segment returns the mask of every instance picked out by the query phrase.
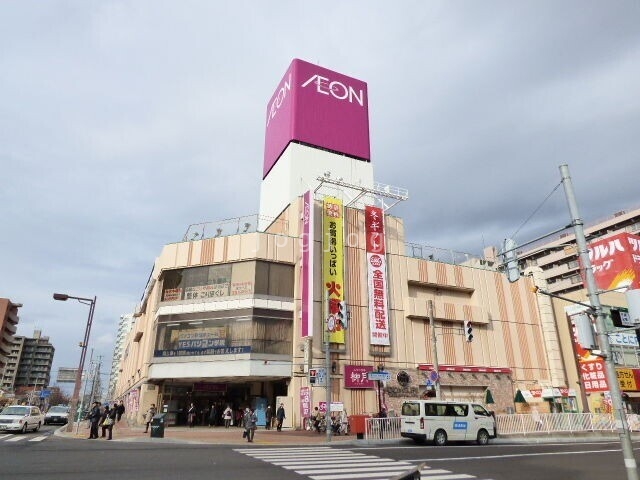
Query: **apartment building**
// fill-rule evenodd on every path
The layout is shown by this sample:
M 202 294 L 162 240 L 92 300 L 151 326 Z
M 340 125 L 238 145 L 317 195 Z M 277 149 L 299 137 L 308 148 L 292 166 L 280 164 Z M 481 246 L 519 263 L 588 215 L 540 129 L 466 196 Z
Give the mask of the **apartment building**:
M 27 389 L 39 391 L 49 386 L 51 371 L 55 349 L 49 341 L 49 336 L 43 336 L 41 330 L 34 330 L 33 337 L 15 336 L 11 346 L 11 350 L 2 379 L 2 388 L 17 393 Z

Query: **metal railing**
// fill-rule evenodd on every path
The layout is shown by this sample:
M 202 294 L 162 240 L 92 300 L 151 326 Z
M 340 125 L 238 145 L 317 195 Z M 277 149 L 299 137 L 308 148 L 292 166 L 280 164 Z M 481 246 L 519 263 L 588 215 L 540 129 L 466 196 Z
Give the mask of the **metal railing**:
M 498 435 L 532 435 L 560 433 L 616 432 L 617 428 L 615 416 L 610 413 L 549 413 L 547 414 L 531 414 L 497 415 L 496 419 Z M 640 431 L 640 417 L 635 414 L 628 414 L 627 419 L 630 431 Z
M 616 420 L 613 414 L 607 413 L 551 413 L 547 414 L 514 414 L 496 415 L 496 426 L 498 436 L 505 435 L 538 435 L 592 433 L 599 432 L 612 433 L 617 431 Z M 366 418 L 364 439 L 369 440 L 377 440 L 382 439 L 387 440 L 400 439 L 401 417 L 377 418 Z M 628 414 L 627 419 L 630 431 L 640 432 L 640 415 L 634 414 Z
M 365 432 L 364 436 L 365 440 L 388 439 L 401 439 L 400 435 L 401 417 L 389 417 L 385 418 L 367 418 L 365 425 Z

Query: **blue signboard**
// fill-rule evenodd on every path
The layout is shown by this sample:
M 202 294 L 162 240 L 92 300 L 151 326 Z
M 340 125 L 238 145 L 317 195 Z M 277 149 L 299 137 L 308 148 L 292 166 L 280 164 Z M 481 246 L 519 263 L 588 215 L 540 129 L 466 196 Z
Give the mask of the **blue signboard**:
M 456 430 L 467 430 L 467 422 L 461 421 L 455 421 L 453 425 L 453 429 Z

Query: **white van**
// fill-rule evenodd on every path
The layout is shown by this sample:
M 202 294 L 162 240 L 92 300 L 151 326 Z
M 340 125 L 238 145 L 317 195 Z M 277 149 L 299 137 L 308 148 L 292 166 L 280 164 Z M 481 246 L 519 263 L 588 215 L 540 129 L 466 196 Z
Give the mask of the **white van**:
M 412 439 L 417 443 L 423 443 L 431 439 L 435 445 L 442 446 L 449 441 L 474 441 L 481 445 L 486 445 L 490 438 L 496 438 L 496 422 L 492 414 L 479 404 L 468 402 L 425 400 L 404 400 L 401 410 L 401 436 Z

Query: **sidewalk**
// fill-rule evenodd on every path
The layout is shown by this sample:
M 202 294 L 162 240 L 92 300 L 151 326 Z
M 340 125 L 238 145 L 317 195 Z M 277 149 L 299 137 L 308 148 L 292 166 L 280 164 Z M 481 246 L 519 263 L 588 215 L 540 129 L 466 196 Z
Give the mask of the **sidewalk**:
M 259 427 L 255 433 L 254 441 L 250 444 L 242 436 L 243 429 L 236 427 L 225 428 L 220 426 L 215 427 L 199 426 L 191 428 L 183 426 L 165 428 L 163 438 L 152 438 L 149 432 L 144 433 L 144 426 L 130 425 L 123 419 L 113 427 L 113 441 L 126 442 L 201 444 L 230 445 L 248 445 L 267 446 L 272 445 L 307 446 L 311 445 L 366 446 L 386 444 L 403 444 L 414 445 L 410 440 L 397 438 L 381 440 L 377 439 L 363 440 L 352 434 L 347 436 L 332 436 L 329 443 L 325 433 L 320 434 L 312 431 L 284 429 L 280 432 L 274 429 L 269 430 Z M 548 443 L 575 443 L 595 441 L 615 441 L 620 439 L 615 433 L 608 434 L 598 433 L 566 434 L 543 434 L 532 435 L 501 435 L 489 442 L 493 444 L 508 443 L 525 443 L 529 444 Z M 82 440 L 88 438 L 89 430 L 86 422 L 82 422 L 76 435 L 75 429 L 71 432 L 66 432 L 66 425 L 56 430 L 55 435 Z M 634 442 L 640 440 L 640 433 L 635 433 L 631 435 Z M 106 441 L 100 437 L 98 441 Z
M 285 429 L 279 432 L 275 429 L 267 430 L 260 426 L 256 431 L 252 444 L 242 437 L 243 429 L 238 427 L 227 428 L 220 426 L 213 427 L 203 426 L 196 426 L 192 428 L 181 426 L 173 426 L 164 428 L 164 438 L 150 438 L 150 432 L 144 433 L 144 426 L 131 426 L 123 419 L 113 427 L 112 441 L 131 442 L 206 444 L 233 445 L 293 445 L 346 444 L 360 442 L 355 435 L 342 436 L 332 436 L 329 443 L 325 433 L 318 433 L 310 431 Z M 86 422 L 81 422 L 76 435 L 75 426 L 72 432 L 66 432 L 66 425 L 56 431 L 54 435 L 77 439 L 88 439 L 89 431 Z M 101 427 L 98 434 L 101 435 Z M 104 441 L 100 437 L 98 441 Z

